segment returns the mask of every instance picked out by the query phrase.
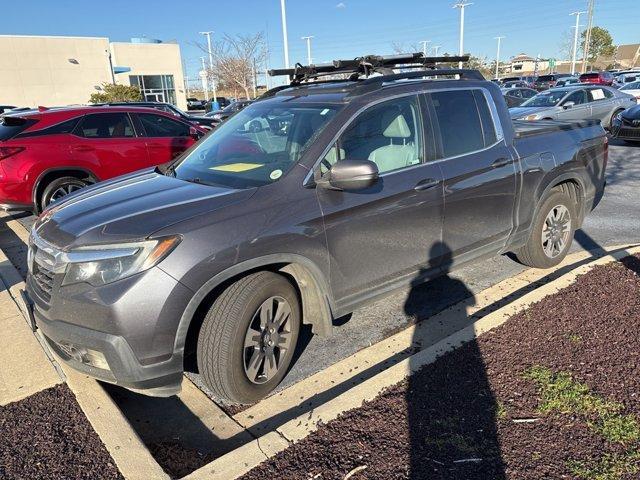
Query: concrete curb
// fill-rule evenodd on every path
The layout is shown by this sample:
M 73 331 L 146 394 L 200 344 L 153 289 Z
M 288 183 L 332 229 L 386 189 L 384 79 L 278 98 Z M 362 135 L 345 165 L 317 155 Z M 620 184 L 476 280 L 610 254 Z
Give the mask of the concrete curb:
M 609 263 L 631 254 L 640 253 L 640 246 L 620 246 L 593 253 L 581 252 L 568 257 L 561 265 L 551 270 L 539 271 L 528 270 L 517 276 L 487 289 L 478 295 L 481 304 L 504 298 L 517 289 L 533 284 L 531 291 L 503 306 L 481 317 L 476 317 L 477 305 L 469 310 L 469 305 L 463 301 L 438 314 L 442 319 L 459 317 L 461 310 L 478 320 L 432 345 L 401 360 L 383 371 L 360 383 L 356 383 L 345 392 L 284 423 L 256 440 L 219 458 L 188 475 L 185 480 L 237 478 L 284 449 L 286 442 L 295 442 L 304 438 L 317 429 L 320 423 L 325 423 L 379 395 L 382 390 L 400 382 L 408 376 L 448 352 L 503 324 L 513 315 L 528 308 L 532 304 L 572 284 L 578 277 L 597 265 Z M 305 394 L 301 399 L 298 395 L 321 381 L 317 376 L 327 373 L 323 371 L 281 392 L 234 416 L 243 425 L 263 410 L 268 410 L 273 402 L 290 401 L 293 397 L 298 396 L 298 404 L 305 401 Z M 344 364 L 351 365 L 355 357 L 362 359 L 370 352 L 373 356 L 386 342 L 390 350 L 395 341 L 395 350 L 406 345 L 406 338 L 413 336 L 418 326 L 413 326 L 340 362 L 329 369 L 336 367 L 330 374 L 335 374 Z M 550 282 L 543 281 L 553 271 L 563 271 L 575 264 L 579 265 Z

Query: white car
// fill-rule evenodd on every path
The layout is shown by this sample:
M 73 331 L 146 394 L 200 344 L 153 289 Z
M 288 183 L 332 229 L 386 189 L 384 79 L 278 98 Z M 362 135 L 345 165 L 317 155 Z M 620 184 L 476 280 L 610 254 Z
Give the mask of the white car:
M 620 88 L 620 91 L 624 91 L 623 92 L 628 94 L 634 96 L 635 98 L 640 100 L 640 80 L 625 84 L 624 86 Z

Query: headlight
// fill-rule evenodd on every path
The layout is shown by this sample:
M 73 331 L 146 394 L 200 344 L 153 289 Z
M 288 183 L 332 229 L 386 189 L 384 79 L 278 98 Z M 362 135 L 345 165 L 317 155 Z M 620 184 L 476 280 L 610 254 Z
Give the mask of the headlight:
M 83 247 L 68 253 L 68 263 L 62 285 L 68 285 L 76 283 L 88 283 L 94 286 L 104 285 L 130 276 L 148 269 L 156 265 L 164 258 L 177 246 L 181 239 L 178 235 L 158 239 L 129 243 Z
M 541 118 L 538 114 L 531 114 L 524 117 L 523 116 L 523 120 L 537 120 Z

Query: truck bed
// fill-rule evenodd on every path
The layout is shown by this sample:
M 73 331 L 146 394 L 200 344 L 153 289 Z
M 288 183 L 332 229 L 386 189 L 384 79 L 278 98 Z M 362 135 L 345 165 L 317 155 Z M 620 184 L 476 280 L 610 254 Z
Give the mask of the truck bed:
M 561 131 L 569 131 L 597 125 L 601 122 L 597 120 L 566 121 L 546 120 L 532 121 L 520 120 L 513 120 L 513 124 L 516 138 L 521 138 Z

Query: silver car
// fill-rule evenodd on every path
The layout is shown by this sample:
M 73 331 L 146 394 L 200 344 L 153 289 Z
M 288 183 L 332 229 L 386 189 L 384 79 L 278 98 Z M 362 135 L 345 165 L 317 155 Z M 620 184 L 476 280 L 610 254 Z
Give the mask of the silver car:
M 612 120 L 619 112 L 636 105 L 636 99 L 630 95 L 607 86 L 597 85 L 577 85 L 551 89 L 540 93 L 528 100 L 518 107 L 509 110 L 512 119 L 533 120 L 549 119 L 570 121 L 577 120 L 598 119 L 605 128 L 611 128 Z

